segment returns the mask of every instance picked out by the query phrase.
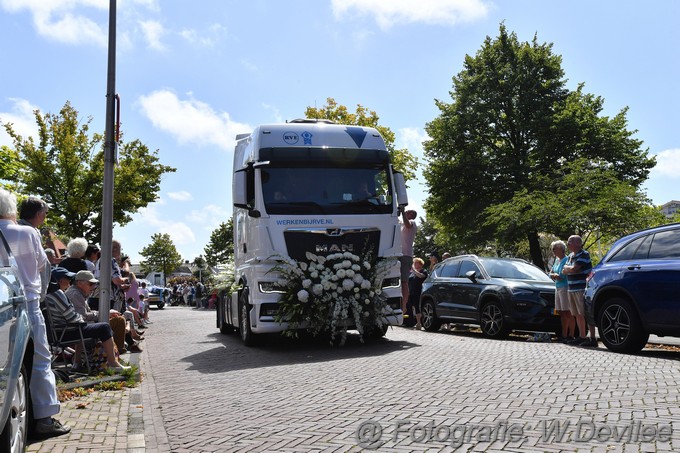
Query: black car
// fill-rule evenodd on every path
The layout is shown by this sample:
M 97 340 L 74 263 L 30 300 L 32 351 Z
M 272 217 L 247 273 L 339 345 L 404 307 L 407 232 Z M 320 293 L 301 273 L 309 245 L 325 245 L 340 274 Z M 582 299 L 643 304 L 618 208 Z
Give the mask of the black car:
M 484 335 L 494 338 L 502 338 L 508 335 L 511 330 L 558 332 L 560 328 L 560 319 L 554 313 L 555 284 L 541 269 L 523 260 L 508 258 L 480 257 L 473 255 L 464 255 L 450 258 L 438 264 L 424 283 L 421 297 L 422 323 L 424 328 L 429 331 L 437 331 L 443 322 L 479 325 Z
M 585 294 L 586 317 L 589 323 L 597 325 L 600 338 L 608 349 L 618 352 L 632 353 L 640 351 L 645 345 L 650 334 L 665 336 L 680 336 L 680 223 L 640 231 L 619 239 L 593 269 L 588 279 Z

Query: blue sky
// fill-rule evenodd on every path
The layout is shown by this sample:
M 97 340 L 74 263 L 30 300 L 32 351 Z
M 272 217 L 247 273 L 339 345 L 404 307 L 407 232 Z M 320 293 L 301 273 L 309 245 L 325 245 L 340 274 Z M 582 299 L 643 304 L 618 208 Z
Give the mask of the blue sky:
M 182 257 L 190 260 L 202 253 L 212 231 L 231 216 L 231 164 L 234 136 L 259 124 L 302 117 L 306 106 L 322 106 L 328 96 L 353 109 L 358 103 L 378 112 L 382 123 L 397 133 L 397 144 L 422 157 L 425 124 L 438 115 L 434 99 L 450 101 L 451 78 L 461 70 L 465 54 L 476 54 L 486 36 L 496 37 L 501 21 L 524 42 L 537 35 L 540 42 L 552 42 L 554 52 L 561 55 L 569 88 L 584 82 L 586 91 L 604 97 L 606 116 L 628 107 L 629 126 L 659 162 L 646 185 L 648 195 L 657 205 L 680 197 L 679 74 L 680 2 L 673 0 L 638 1 L 626 0 L 579 0 L 552 2 L 541 0 L 248 0 L 118 0 L 116 90 L 122 98 L 122 128 L 127 140 L 139 139 L 152 149 L 158 149 L 161 161 L 178 169 L 162 179 L 160 199 L 138 213 L 129 225 L 113 231 L 135 263 L 155 232 L 169 233 Z M 107 64 L 108 0 L 0 0 L 0 59 L 0 122 L 10 122 L 23 136 L 36 134 L 32 110 L 57 113 L 68 99 L 84 118 L 93 117 L 93 130 L 104 131 Z M 422 178 L 410 187 L 411 206 L 419 210 L 427 194 Z M 12 145 L 4 131 L 0 132 L 0 145 Z

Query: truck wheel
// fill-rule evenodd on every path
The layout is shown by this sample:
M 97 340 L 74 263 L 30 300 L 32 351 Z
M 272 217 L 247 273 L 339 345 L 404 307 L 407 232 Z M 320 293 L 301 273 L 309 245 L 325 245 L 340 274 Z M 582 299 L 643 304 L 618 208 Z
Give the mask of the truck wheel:
M 217 309 L 216 308 L 217 318 L 217 326 L 219 329 L 221 334 L 226 335 L 234 333 L 234 328 L 231 324 L 227 323 L 225 319 L 224 306 L 222 302 L 218 301 L 216 305 Z
M 250 326 L 249 315 L 252 308 L 249 303 L 249 292 L 247 288 L 244 288 L 241 293 L 238 306 L 239 312 L 239 329 L 242 342 L 246 346 L 254 346 L 256 342 L 255 339 L 256 335 L 252 331 Z

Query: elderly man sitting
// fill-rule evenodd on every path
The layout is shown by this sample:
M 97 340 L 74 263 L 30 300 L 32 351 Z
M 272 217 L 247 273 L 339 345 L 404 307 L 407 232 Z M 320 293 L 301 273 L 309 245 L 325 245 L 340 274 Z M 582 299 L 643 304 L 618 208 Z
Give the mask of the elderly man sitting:
M 73 305 L 64 291 L 69 289 L 71 280 L 77 275 L 64 268 L 58 267 L 52 270 L 52 279 L 56 281 L 59 286 L 59 289 L 47 295 L 45 301 L 50 313 L 55 326 L 63 325 L 69 323 L 76 323 L 85 322 L 82 316 L 76 312 Z M 108 323 L 99 322 L 85 324 L 82 329 L 84 336 L 101 341 L 106 356 L 108 369 L 118 373 L 129 369 L 130 367 L 121 365 L 117 360 L 114 352 L 113 331 Z M 65 333 L 64 340 L 70 340 L 77 338 L 77 332 L 73 331 Z M 80 364 L 81 352 L 81 348 L 77 346 L 75 356 L 75 363 Z

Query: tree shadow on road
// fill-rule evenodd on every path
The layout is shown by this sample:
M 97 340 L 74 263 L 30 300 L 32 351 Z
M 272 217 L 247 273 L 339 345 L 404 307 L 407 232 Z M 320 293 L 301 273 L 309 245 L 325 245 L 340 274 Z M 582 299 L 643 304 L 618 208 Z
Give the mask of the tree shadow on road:
M 209 350 L 182 358 L 181 361 L 191 363 L 191 369 L 207 373 L 220 373 L 255 368 L 306 363 L 328 362 L 356 358 L 381 356 L 411 349 L 420 345 L 406 341 L 397 341 L 384 338 L 377 340 L 366 340 L 362 344 L 358 333 L 349 332 L 344 346 L 331 346 L 327 340 L 319 339 L 287 338 L 277 334 L 263 335 L 259 338 L 259 344 L 252 347 L 247 347 L 243 345 L 238 334 L 230 335 L 223 335 L 219 333 L 208 334 L 208 342 L 215 342 L 218 346 Z

